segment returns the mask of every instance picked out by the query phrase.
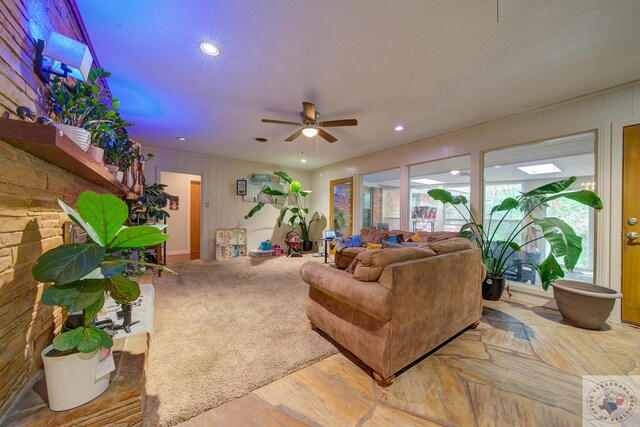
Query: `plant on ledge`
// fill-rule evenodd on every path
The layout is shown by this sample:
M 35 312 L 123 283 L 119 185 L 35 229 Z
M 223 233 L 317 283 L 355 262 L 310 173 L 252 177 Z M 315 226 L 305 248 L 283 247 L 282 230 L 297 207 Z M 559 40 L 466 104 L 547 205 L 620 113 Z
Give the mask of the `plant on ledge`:
M 309 223 L 307 223 L 308 208 L 303 207 L 302 201 L 311 191 L 301 189 L 301 183 L 292 179 L 286 172 L 278 171 L 273 173 L 289 184 L 289 193 L 267 187 L 262 188 L 263 193 L 271 196 L 284 198 L 283 203 L 276 203 L 280 210 L 276 226 L 281 227 L 283 223 L 288 223 L 294 230 L 298 228 L 306 250 L 312 250 L 309 248 L 310 238 L 309 230 L 312 223 L 320 219 L 318 214 L 314 213 L 311 217 Z M 249 212 L 244 218 L 249 219 L 264 207 L 265 202 L 258 202 Z M 288 212 L 291 216 L 285 221 Z
M 527 245 L 544 238 L 550 245 L 549 255 L 541 263 L 528 262 L 539 274 L 543 289 L 548 290 L 549 286 L 554 280 L 564 277 L 564 270 L 557 258 L 562 258 L 566 269 L 572 272 L 576 265 L 582 251 L 582 240 L 568 224 L 559 218 L 553 217 L 534 218 L 532 215 L 537 208 L 546 206 L 547 202 L 560 198 L 564 198 L 598 210 L 603 208 L 601 199 L 593 192 L 588 190 L 565 191 L 577 180 L 576 176 L 544 185 L 515 197 L 507 198 L 490 210 L 487 223 L 483 224 L 477 220 L 467 206 L 468 200 L 463 196 L 454 196 L 444 189 L 432 189 L 427 192 L 432 198 L 445 204 L 450 203 L 466 221 L 460 231 L 460 236 L 475 239 L 482 252 L 483 261 L 487 269 L 487 276 L 483 285 L 483 294 L 486 299 L 499 299 L 504 288 L 505 279 L 504 273 L 515 265 L 509 262 L 511 256 L 520 251 Z M 515 209 L 523 210 L 524 215 L 507 233 L 507 240 L 497 240 L 496 233 L 503 228 L 508 214 Z M 537 227 L 542 231 L 542 235 L 518 240 L 529 227 Z M 466 212 L 462 213 L 461 206 Z
M 128 209 L 125 203 L 113 195 L 101 195 L 88 191 L 79 195 L 76 211 L 60 200 L 57 201 L 65 213 L 80 227 L 85 231 L 92 242 L 66 244 L 50 250 L 39 257 L 32 270 L 35 280 L 54 283 L 43 292 L 42 301 L 43 305 L 64 307 L 68 312 L 83 312 L 83 326 L 62 333 L 55 337 L 52 347 L 61 352 L 77 351 L 83 353 L 91 353 L 101 347 L 112 348 L 113 342 L 110 335 L 92 324 L 92 322 L 104 304 L 106 291 L 118 303 L 127 304 L 136 300 L 140 294 L 139 284 L 122 275 L 128 264 L 138 264 L 161 269 L 176 274 L 163 266 L 117 257 L 118 252 L 128 249 L 158 244 L 169 238 L 159 227 L 147 226 L 128 227 L 123 225 L 128 218 Z

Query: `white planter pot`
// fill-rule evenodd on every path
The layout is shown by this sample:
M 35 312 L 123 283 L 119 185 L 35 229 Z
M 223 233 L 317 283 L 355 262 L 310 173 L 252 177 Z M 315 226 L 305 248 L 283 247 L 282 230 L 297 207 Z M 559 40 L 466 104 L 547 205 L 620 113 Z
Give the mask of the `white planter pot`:
M 97 147 L 94 145 L 89 145 L 87 152 L 91 157 L 99 163 L 102 163 L 104 154 L 104 150 L 101 148 Z
M 90 132 L 84 129 L 78 127 L 60 124 L 54 124 L 59 129 L 65 134 L 86 152 L 88 149 L 91 142 L 91 136 Z
M 104 392 L 108 387 L 110 379 L 110 374 L 106 374 L 96 380 L 95 376 L 100 354 L 100 350 L 90 353 L 76 353 L 68 355 L 47 358 L 46 354 L 54 348 L 52 344 L 42 351 L 41 355 L 43 359 L 49 404 L 50 409 L 54 411 L 64 411 L 82 405 L 92 400 Z
M 116 179 L 121 182 L 123 181 L 124 177 L 124 172 L 122 171 L 117 171 L 116 174 Z

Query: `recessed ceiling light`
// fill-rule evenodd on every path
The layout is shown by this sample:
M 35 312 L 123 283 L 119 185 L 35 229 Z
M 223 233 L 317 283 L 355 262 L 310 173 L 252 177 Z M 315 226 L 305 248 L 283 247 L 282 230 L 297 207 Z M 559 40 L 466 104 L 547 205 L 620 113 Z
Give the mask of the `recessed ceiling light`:
M 555 164 L 551 163 L 547 163 L 545 164 L 541 164 L 525 166 L 517 167 L 520 170 L 530 175 L 544 174 L 561 172 L 561 169 L 556 166 Z
M 307 160 L 303 158 L 302 160 L 301 158 L 301 163 L 306 163 L 307 161 Z
M 176 138 L 177 140 L 183 142 L 181 141 L 185 141 L 188 139 L 185 137 L 178 137 Z
M 314 127 L 305 127 L 302 131 L 303 134 L 308 137 L 313 137 L 317 135 L 318 133 L 318 129 Z
M 404 130 L 404 126 L 400 125 L 396 125 L 394 129 L 394 130 L 400 132 L 398 131 L 402 131 Z
M 427 185 L 431 185 L 442 184 L 443 182 L 426 178 L 422 178 L 418 179 L 415 179 L 411 180 L 411 182 L 423 184 Z
M 494 165 L 494 168 L 498 168 L 497 169 L 501 168 L 501 165 Z
M 202 42 L 200 45 L 201 50 L 206 54 L 211 56 L 215 56 L 219 55 L 220 52 L 218 48 L 214 44 L 207 42 Z
M 460 174 L 460 171 L 458 170 L 452 170 L 451 169 L 450 174 L 455 176 L 456 175 Z
M 257 142 L 263 143 L 268 141 L 268 139 L 266 138 L 261 137 L 257 137 L 253 139 Z

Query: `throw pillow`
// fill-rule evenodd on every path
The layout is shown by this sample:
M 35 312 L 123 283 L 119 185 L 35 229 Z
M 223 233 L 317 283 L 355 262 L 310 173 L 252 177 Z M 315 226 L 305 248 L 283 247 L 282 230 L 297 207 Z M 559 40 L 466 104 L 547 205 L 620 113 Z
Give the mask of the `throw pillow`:
M 367 251 L 369 251 L 378 249 L 382 249 L 382 244 L 367 243 Z
M 382 248 L 385 249 L 402 248 L 404 247 L 403 244 L 390 242 L 392 241 L 390 240 L 383 240 L 382 243 Z
M 422 240 L 419 234 L 415 234 L 409 239 L 408 240 L 408 241 L 413 242 L 422 242 Z
M 429 245 L 428 243 L 424 242 L 404 242 L 400 244 L 400 245 L 404 247 L 428 247 Z
M 388 237 L 385 241 L 384 239 L 383 242 L 386 241 L 392 243 L 399 243 L 398 237 L 396 236 L 390 236 L 392 237 Z

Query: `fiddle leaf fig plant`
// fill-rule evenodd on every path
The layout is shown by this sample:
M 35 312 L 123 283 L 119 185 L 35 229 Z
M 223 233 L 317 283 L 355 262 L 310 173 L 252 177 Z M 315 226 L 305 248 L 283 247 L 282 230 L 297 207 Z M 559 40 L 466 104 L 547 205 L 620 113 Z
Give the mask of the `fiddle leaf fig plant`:
M 549 255 L 540 263 L 529 263 L 539 274 L 543 289 L 547 290 L 552 282 L 564 276 L 564 270 L 557 258 L 563 259 L 565 268 L 570 271 L 574 270 L 582 251 L 582 238 L 577 235 L 571 226 L 558 217 L 544 217 L 538 218 L 531 216 L 537 208 L 547 206 L 547 203 L 555 199 L 564 198 L 597 210 L 604 208 L 601 199 L 593 192 L 588 190 L 566 191 L 577 180 L 576 176 L 544 185 L 515 197 L 509 197 L 491 208 L 486 225 L 478 221 L 467 206 L 468 200 L 463 196 L 454 196 L 444 189 L 432 189 L 427 192 L 432 198 L 445 204 L 450 203 L 467 222 L 461 227 L 459 236 L 474 239 L 482 252 L 483 261 L 487 269 L 487 277 L 499 278 L 504 276 L 505 272 L 515 264 L 509 264 L 510 257 L 527 245 L 543 238 L 551 245 Z M 509 213 L 515 209 L 520 209 L 525 215 L 510 229 L 506 240 L 497 240 L 496 233 L 503 228 Z M 542 236 L 531 238 L 522 243 L 516 242 L 521 234 L 530 227 L 538 227 L 542 232 Z
M 302 189 L 300 182 L 292 179 L 286 172 L 281 171 L 277 171 L 273 173 L 289 184 L 289 191 L 285 192 L 270 188 L 266 186 L 262 189 L 262 193 L 272 196 L 284 198 L 283 203 L 275 203 L 280 207 L 280 211 L 277 221 L 277 226 L 281 227 L 283 223 L 288 223 L 294 229 L 298 228 L 300 231 L 300 237 L 307 242 L 310 238 L 309 230 L 312 223 L 320 219 L 319 215 L 315 212 L 311 217 L 309 223 L 307 223 L 307 216 L 310 210 L 302 205 L 302 201 L 311 191 Z M 249 212 L 244 218 L 249 219 L 266 205 L 264 202 L 258 202 Z M 285 222 L 285 218 L 289 212 L 290 216 Z
M 33 275 L 37 281 L 54 283 L 43 292 L 42 303 L 49 306 L 62 306 L 69 312 L 83 312 L 83 325 L 75 329 L 59 334 L 53 341 L 54 349 L 61 351 L 75 350 L 85 353 L 92 352 L 100 347 L 111 348 L 113 341 L 108 333 L 91 324 L 104 304 L 106 291 L 117 303 L 126 304 L 135 301 L 140 295 L 139 285 L 123 275 L 126 265 L 133 263 L 162 269 L 172 274 L 177 274 L 164 266 L 117 257 L 120 250 L 158 244 L 170 238 L 159 227 L 147 226 L 126 227 L 124 224 L 128 216 L 128 209 L 125 203 L 113 195 L 101 195 L 88 191 L 79 196 L 76 211 L 60 200 L 57 201 L 65 213 L 80 227 L 86 232 L 92 242 L 66 244 L 50 250 L 39 257 L 32 270 Z

